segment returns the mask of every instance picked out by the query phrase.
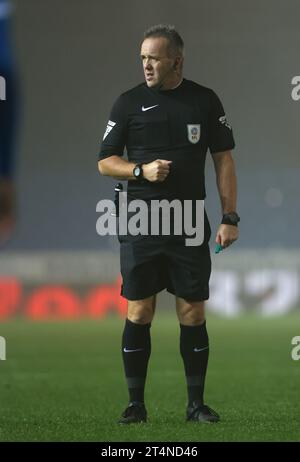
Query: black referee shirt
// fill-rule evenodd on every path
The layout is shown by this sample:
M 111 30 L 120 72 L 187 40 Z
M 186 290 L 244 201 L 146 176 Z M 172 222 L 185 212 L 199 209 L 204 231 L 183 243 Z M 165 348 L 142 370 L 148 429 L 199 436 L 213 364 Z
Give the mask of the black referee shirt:
M 138 163 L 148 163 L 157 159 L 172 160 L 170 173 L 164 182 L 158 183 L 143 181 L 128 181 L 128 196 L 143 199 L 204 199 L 206 195 L 204 173 L 207 148 L 212 153 L 234 149 L 235 144 L 231 128 L 227 123 L 222 103 L 214 91 L 184 78 L 180 85 L 174 89 L 168 90 L 160 90 L 149 88 L 145 82 L 120 95 L 113 106 L 103 139 L 99 156 L 99 160 L 115 155 L 123 156 L 126 146 L 128 161 Z

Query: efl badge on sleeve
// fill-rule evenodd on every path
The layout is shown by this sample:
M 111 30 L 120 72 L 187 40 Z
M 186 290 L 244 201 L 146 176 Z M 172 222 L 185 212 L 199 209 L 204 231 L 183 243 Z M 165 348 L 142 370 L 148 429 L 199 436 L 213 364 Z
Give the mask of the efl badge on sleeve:
M 110 132 L 114 127 L 116 124 L 117 123 L 109 120 L 107 125 L 106 130 L 103 137 L 103 140 L 105 140 L 105 139 Z
M 197 125 L 188 124 L 187 127 L 188 134 L 188 138 L 191 143 L 196 144 L 200 139 L 200 125 L 201 124 Z
M 220 123 L 224 125 L 231 130 L 232 129 L 230 125 L 228 123 L 226 117 L 226 115 L 222 116 L 219 119 Z

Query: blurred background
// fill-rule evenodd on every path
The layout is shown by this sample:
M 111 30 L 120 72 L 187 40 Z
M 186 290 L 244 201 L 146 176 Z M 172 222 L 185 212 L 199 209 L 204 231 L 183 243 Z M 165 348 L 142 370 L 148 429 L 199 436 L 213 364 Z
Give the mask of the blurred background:
M 161 22 L 175 24 L 184 39 L 186 51 L 184 77 L 213 88 L 222 100 L 229 121 L 233 127 L 237 147 L 233 152 L 237 168 L 239 193 L 238 210 L 241 216 L 240 239 L 230 250 L 214 256 L 214 237 L 220 218 L 220 205 L 216 187 L 212 160 L 208 152 L 206 169 L 207 209 L 213 230 L 211 241 L 213 269 L 209 310 L 224 315 L 233 316 L 249 310 L 267 315 L 282 314 L 299 308 L 300 227 L 298 218 L 299 176 L 299 121 L 300 101 L 291 94 L 298 94 L 292 79 L 299 74 L 299 24 L 300 6 L 298 0 L 267 0 L 248 3 L 232 0 L 150 1 L 131 0 L 127 2 L 64 0 L 15 0 L 11 12 L 6 0 L 1 0 L 2 20 L 10 23 L 10 43 L 0 34 L 2 54 L 8 49 L 12 57 L 10 66 L 16 82 L 14 89 L 18 104 L 14 140 L 12 174 L 16 199 L 16 221 L 9 239 L 0 245 L 0 317 L 4 319 L 20 314 L 41 317 L 101 316 L 112 310 L 124 315 L 124 301 L 119 296 L 119 246 L 115 236 L 98 236 L 96 232 L 96 204 L 102 198 L 113 198 L 114 180 L 100 176 L 97 169 L 97 155 L 112 104 L 119 94 L 144 80 L 138 52 L 143 31 L 151 25 Z M 162 292 L 159 296 L 162 309 L 173 309 L 173 299 Z
M 298 0 L 271 0 L 244 2 L 237 0 L 134 0 L 122 1 L 100 0 L 0 0 L 0 402 L 0 441 L 264 441 L 299 441 L 300 333 L 300 247 L 299 200 L 300 186 L 299 125 L 300 103 L 299 32 L 300 4 Z M 159 294 L 156 315 L 152 328 L 153 348 L 146 394 L 152 426 L 133 432 L 118 428 L 114 423 L 127 399 L 126 385 L 122 372 L 120 346 L 127 301 L 120 296 L 119 245 L 116 237 L 96 235 L 97 201 L 114 197 L 115 180 L 100 176 L 97 169 L 97 156 L 112 105 L 118 95 L 142 82 L 143 76 L 139 53 L 143 31 L 156 23 L 170 23 L 176 26 L 185 41 L 184 77 L 214 89 L 221 99 L 234 132 L 236 148 L 233 152 L 238 174 L 238 211 L 241 216 L 240 238 L 230 249 L 214 255 L 214 239 L 221 213 L 212 160 L 208 152 L 206 168 L 206 207 L 212 229 L 211 246 L 213 267 L 207 312 L 210 340 L 210 358 L 205 399 L 225 418 L 218 428 L 187 428 L 182 424 L 186 397 L 183 368 L 179 352 L 179 328 L 172 296 L 164 291 Z

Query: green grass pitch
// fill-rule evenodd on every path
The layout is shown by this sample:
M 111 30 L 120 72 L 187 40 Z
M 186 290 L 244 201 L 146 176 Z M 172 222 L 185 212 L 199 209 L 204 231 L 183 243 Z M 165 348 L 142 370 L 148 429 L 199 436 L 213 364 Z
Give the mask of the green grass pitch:
M 19 320 L 2 323 L 0 327 L 0 335 L 6 339 L 7 361 L 0 361 L 0 441 L 88 441 L 111 442 L 119 441 L 170 442 L 232 441 L 300 441 L 300 361 L 293 361 L 291 357 L 291 338 L 300 334 L 300 316 L 295 314 L 285 317 L 265 319 L 250 315 L 235 319 L 223 319 L 208 314 L 207 323 L 210 340 L 210 358 L 206 384 L 206 403 L 220 413 L 222 420 L 219 424 L 185 423 L 186 388 L 182 362 L 179 352 L 179 328 L 176 315 L 158 312 L 152 324 L 152 353 L 149 365 L 145 398 L 148 412 L 148 423 L 122 427 L 116 423 L 128 400 L 120 348 L 124 321 L 112 315 L 104 321 L 92 320 L 56 323 L 37 323 Z

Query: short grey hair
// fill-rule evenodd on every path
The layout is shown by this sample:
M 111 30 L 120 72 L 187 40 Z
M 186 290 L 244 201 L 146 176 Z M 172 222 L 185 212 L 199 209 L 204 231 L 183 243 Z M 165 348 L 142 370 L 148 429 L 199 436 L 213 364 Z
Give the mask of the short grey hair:
M 174 53 L 183 56 L 184 54 L 184 43 L 182 38 L 176 29 L 174 25 L 164 24 L 159 24 L 153 26 L 149 28 L 144 32 L 144 36 L 143 40 L 152 37 L 163 37 L 169 40 L 169 49 Z

